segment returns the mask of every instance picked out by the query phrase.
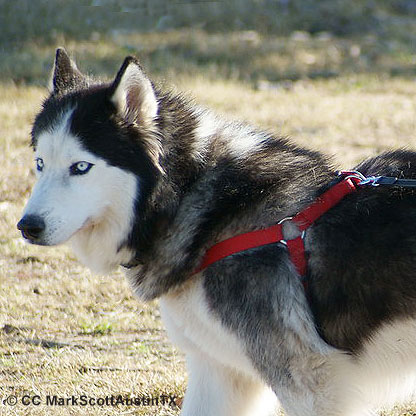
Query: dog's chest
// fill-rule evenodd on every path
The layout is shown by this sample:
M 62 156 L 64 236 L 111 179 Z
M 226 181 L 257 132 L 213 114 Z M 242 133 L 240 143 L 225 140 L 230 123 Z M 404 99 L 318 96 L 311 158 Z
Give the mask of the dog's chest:
M 258 374 L 251 363 L 244 350 L 244 343 L 233 333 L 222 325 L 218 317 L 210 311 L 205 296 L 203 286 L 199 280 L 189 284 L 187 288 L 179 293 L 166 295 L 160 299 L 160 307 L 163 320 L 170 338 L 176 344 L 186 353 L 198 354 L 202 357 L 208 357 L 227 367 L 237 369 L 257 378 Z

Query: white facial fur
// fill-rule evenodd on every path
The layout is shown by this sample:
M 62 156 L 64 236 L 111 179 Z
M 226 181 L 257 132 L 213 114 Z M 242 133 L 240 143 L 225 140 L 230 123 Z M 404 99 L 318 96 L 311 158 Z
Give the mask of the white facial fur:
M 56 245 L 70 241 L 76 254 L 84 264 L 96 271 L 107 272 L 121 263 L 127 263 L 133 254 L 127 249 L 119 250 L 120 245 L 127 240 L 134 214 L 134 206 L 138 186 L 136 176 L 122 169 L 109 165 L 106 161 L 82 148 L 79 140 L 69 132 L 68 122 L 73 110 L 69 110 L 53 128 L 41 133 L 37 139 L 35 157 L 43 160 L 44 166 L 42 172 L 37 172 L 38 179 L 23 214 L 40 216 L 44 220 L 46 227 L 39 244 L 48 245 Z M 94 165 L 85 175 L 70 175 L 70 166 L 82 160 Z

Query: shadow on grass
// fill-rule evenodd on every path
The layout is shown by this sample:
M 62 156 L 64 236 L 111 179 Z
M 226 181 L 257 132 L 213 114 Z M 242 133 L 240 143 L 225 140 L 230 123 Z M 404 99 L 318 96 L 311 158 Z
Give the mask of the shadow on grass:
M 81 62 L 81 66 L 97 74 L 112 77 L 124 57 L 129 54 L 137 54 L 152 74 L 170 77 L 195 74 L 216 78 L 236 79 L 252 82 L 256 85 L 259 81 L 276 82 L 304 79 L 328 78 L 350 73 L 376 72 L 394 76 L 412 76 L 416 74 L 414 52 L 416 37 L 415 5 L 413 0 L 377 1 L 358 0 L 351 2 L 340 0 L 250 0 L 205 1 L 189 0 L 184 1 L 152 0 L 86 0 L 82 5 L 76 0 L 36 0 L 0 1 L 0 81 L 43 85 L 50 70 L 56 46 L 64 46 Z
M 260 82 L 278 83 L 289 80 L 328 78 L 351 74 L 372 73 L 394 76 L 416 76 L 411 37 L 402 39 L 369 34 L 365 36 L 342 38 L 323 32 L 313 35 L 306 32 L 294 32 L 289 36 L 263 35 L 254 31 L 237 31 L 226 33 L 209 33 L 203 30 L 183 29 L 171 31 L 154 33 L 128 33 L 115 31 L 109 35 L 104 35 L 94 32 L 88 40 L 78 41 L 58 37 L 55 41 L 41 44 L 29 41 L 23 43 L 17 47 L 0 49 L 0 81 L 21 84 L 45 85 L 52 66 L 55 46 L 64 46 L 75 58 L 84 72 L 112 78 L 126 55 L 137 55 L 144 65 L 153 76 L 173 79 L 177 76 L 202 76 L 215 79 L 221 78 L 246 81 L 256 86 Z

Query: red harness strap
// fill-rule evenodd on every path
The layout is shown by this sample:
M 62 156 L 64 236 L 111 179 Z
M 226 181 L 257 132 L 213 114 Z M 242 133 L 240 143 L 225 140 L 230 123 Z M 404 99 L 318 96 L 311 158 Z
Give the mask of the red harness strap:
M 250 232 L 238 235 L 218 243 L 211 247 L 206 253 L 200 266 L 194 273 L 198 273 L 215 262 L 232 255 L 243 251 L 269 244 L 280 242 L 286 245 L 291 259 L 299 275 L 304 278 L 306 274 L 307 264 L 303 239 L 305 230 L 311 226 L 314 222 L 326 212 L 337 204 L 347 195 L 355 191 L 362 179 L 354 174 L 347 177 L 332 187 L 316 199 L 313 203 L 293 217 L 284 219 L 280 223 L 265 229 Z M 296 224 L 301 235 L 293 239 L 285 240 L 283 232 L 283 221 L 289 220 Z M 306 281 L 303 279 L 303 283 L 306 288 Z

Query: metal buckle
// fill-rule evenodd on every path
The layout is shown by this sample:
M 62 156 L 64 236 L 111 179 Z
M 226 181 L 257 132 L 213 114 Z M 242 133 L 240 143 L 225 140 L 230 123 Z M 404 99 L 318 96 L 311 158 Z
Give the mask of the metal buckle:
M 277 224 L 280 225 L 287 221 L 291 221 L 294 217 L 292 216 L 288 216 L 290 217 L 286 217 L 280 220 Z M 302 230 L 300 236 L 294 238 L 299 238 L 299 237 L 303 240 L 304 240 L 306 232 L 306 230 Z M 279 244 L 280 243 L 284 245 L 287 246 L 287 241 L 286 239 L 283 239 L 279 240 Z M 283 232 L 282 233 L 283 235 Z
M 364 181 L 366 181 L 367 178 L 360 172 L 358 171 L 338 171 L 338 176 L 344 176 L 344 180 L 351 178 L 356 178 L 360 179 L 360 183 Z
M 377 180 L 381 177 L 377 176 L 372 176 L 368 177 L 364 176 L 361 172 L 357 171 L 338 171 L 338 176 L 344 176 L 344 180 L 351 178 L 359 179 L 361 181 L 357 183 L 357 186 L 371 185 L 372 186 L 380 186 L 377 182 Z
M 376 182 L 378 181 L 380 177 L 372 176 L 370 177 L 368 177 L 364 180 L 359 183 L 359 186 L 368 185 L 370 185 L 376 187 L 380 185 L 380 184 Z

